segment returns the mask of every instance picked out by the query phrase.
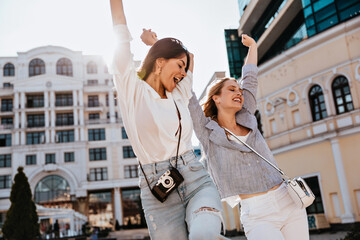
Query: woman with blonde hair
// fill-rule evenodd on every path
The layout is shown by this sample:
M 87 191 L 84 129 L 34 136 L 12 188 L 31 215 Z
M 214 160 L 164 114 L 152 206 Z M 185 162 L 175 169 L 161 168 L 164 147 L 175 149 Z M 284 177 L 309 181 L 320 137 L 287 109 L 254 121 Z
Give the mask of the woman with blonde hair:
M 254 115 L 256 108 L 257 76 L 257 44 L 250 36 L 242 34 L 242 43 L 249 48 L 248 54 L 243 67 L 240 85 L 234 78 L 225 78 L 218 80 L 211 84 L 202 109 L 195 95 L 190 99 L 189 107 L 196 135 L 200 141 L 207 156 L 207 163 L 208 169 L 219 191 L 221 198 L 233 207 L 241 203 L 241 219 L 247 238 L 251 240 L 274 239 L 304 240 L 309 239 L 306 211 L 297 207 L 288 193 L 281 174 L 235 138 L 240 139 L 256 150 L 273 164 L 276 165 L 274 157 L 257 127 L 257 121 Z M 229 133 L 226 129 L 231 131 L 236 137 Z

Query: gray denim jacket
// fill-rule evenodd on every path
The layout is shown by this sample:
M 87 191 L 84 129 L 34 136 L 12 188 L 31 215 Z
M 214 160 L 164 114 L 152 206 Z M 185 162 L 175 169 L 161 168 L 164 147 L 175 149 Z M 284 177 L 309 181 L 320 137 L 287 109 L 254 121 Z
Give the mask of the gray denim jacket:
M 207 157 L 208 170 L 216 185 L 220 194 L 221 198 L 242 194 L 248 194 L 264 192 L 282 182 L 282 178 L 280 174 L 267 163 L 242 144 L 228 140 L 224 130 L 216 122 L 205 116 L 197 98 L 194 93 L 189 103 L 189 108 L 193 122 L 195 133 L 202 145 Z M 236 113 L 236 119 L 237 123 L 252 130 L 246 142 L 271 162 L 277 165 L 273 156 L 265 140 L 257 128 L 257 121 L 254 115 L 256 108 L 257 76 L 258 69 L 256 65 L 252 64 L 248 64 L 243 67 L 243 75 L 240 84 L 244 91 L 244 104 L 242 110 Z

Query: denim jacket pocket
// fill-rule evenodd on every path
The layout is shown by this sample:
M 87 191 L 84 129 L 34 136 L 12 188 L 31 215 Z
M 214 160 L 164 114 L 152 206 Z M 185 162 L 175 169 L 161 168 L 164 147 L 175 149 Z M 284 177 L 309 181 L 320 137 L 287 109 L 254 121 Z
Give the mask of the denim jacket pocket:
M 198 171 L 202 169 L 204 169 L 204 165 L 198 160 L 196 159 L 188 163 L 188 166 L 191 171 Z

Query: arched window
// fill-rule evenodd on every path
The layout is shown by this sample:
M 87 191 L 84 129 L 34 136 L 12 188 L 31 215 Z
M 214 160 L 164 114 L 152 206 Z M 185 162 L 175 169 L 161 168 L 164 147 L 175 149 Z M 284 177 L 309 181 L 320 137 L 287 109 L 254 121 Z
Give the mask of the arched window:
M 50 175 L 38 181 L 40 182 L 35 186 L 35 201 L 36 203 L 40 203 L 59 202 L 70 201 L 70 187 L 67 181 L 63 178 L 57 175 Z
M 321 88 L 319 85 L 315 85 L 310 89 L 309 94 L 309 98 L 313 121 L 317 121 L 326 118 L 327 116 L 325 101 L 322 89 Z
M 36 58 L 38 59 L 33 59 L 29 64 L 29 77 L 35 76 L 38 75 L 45 74 L 45 64 L 43 60 Z
M 351 111 L 354 109 L 348 81 L 345 76 L 340 76 L 336 78 L 335 78 L 332 84 L 332 89 L 336 110 L 337 114 L 340 114 Z
M 96 63 L 92 62 L 89 62 L 87 65 L 87 73 L 90 74 L 96 74 L 97 72 L 97 67 Z
M 58 60 L 56 65 L 57 73 L 58 75 L 73 76 L 73 69 L 71 60 L 70 60 L 67 58 L 62 58 Z
M 5 64 L 5 65 L 3 69 L 3 76 L 14 76 L 15 74 L 15 68 L 13 64 L 12 63 L 9 63 Z

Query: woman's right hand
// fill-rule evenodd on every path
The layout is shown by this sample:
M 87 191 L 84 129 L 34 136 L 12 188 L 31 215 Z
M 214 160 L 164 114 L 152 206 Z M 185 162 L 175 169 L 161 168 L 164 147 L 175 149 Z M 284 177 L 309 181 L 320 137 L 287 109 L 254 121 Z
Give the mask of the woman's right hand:
M 256 45 L 256 44 L 255 40 L 246 34 L 242 34 L 242 40 L 241 40 L 243 45 L 247 47 L 248 47 Z
M 151 46 L 155 44 L 158 39 L 157 40 L 157 36 L 156 33 L 151 31 L 151 29 L 146 30 L 144 27 L 143 32 L 140 37 L 141 39 L 146 45 Z

